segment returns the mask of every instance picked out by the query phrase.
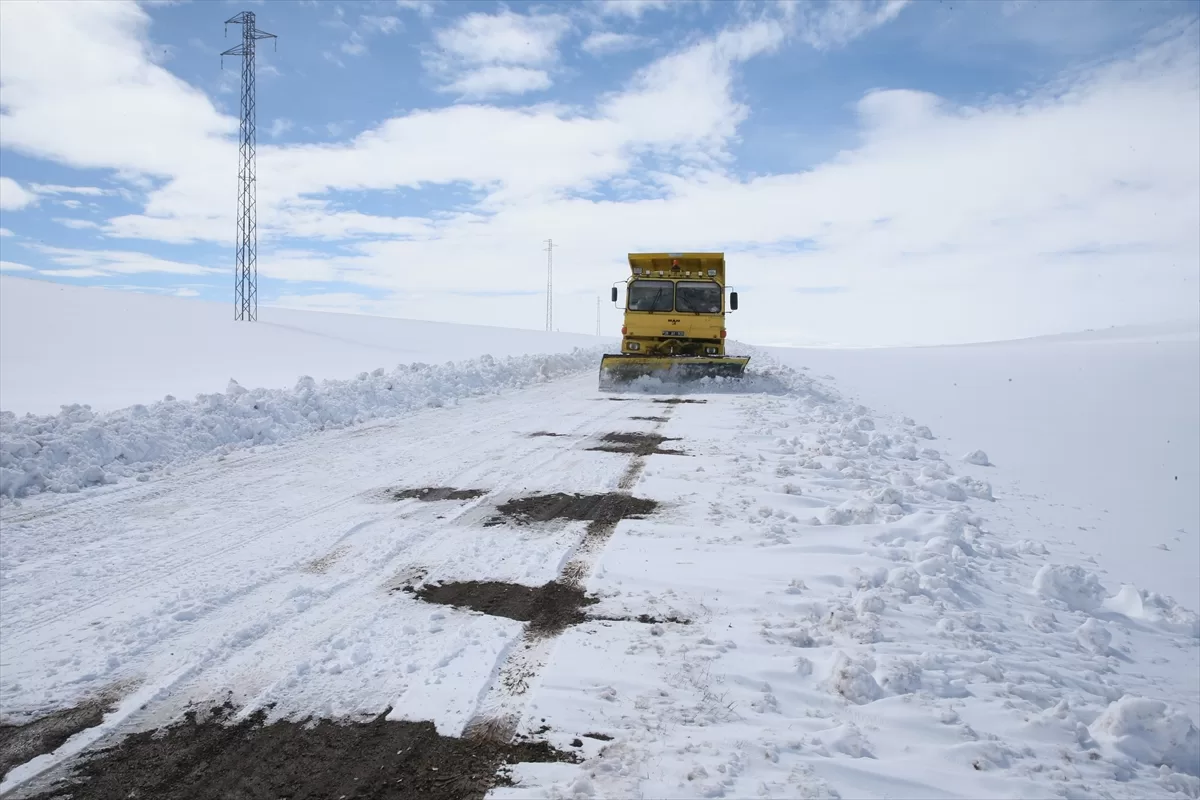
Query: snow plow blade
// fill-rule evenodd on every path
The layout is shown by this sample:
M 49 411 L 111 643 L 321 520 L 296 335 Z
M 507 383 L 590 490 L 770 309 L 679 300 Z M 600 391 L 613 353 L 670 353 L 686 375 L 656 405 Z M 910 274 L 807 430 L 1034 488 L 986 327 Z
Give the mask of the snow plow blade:
M 728 356 L 644 356 L 607 354 L 603 356 L 600 369 L 600 386 L 606 387 L 629 383 L 641 377 L 652 377 L 671 382 L 688 382 L 708 378 L 741 378 L 744 373 L 750 357 Z

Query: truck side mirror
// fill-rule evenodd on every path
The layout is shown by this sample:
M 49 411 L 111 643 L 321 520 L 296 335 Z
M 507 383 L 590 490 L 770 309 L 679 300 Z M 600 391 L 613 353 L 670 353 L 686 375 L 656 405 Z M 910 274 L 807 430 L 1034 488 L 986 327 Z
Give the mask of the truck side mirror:
M 618 289 L 614 286 L 611 290 L 611 299 L 613 303 L 616 303 L 618 299 Z
M 736 311 L 738 308 L 738 293 L 735 291 L 730 293 L 730 309 Z

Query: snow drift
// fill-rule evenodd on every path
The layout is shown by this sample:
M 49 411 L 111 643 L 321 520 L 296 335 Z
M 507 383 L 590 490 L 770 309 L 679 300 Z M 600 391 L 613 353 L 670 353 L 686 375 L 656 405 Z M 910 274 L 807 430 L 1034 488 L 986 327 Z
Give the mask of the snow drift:
M 65 406 L 58 415 L 20 416 L 0 411 L 0 496 L 14 498 L 40 492 L 73 492 L 224 450 L 280 442 L 305 433 L 401 415 L 414 409 L 449 405 L 465 398 L 519 388 L 595 367 L 601 349 L 576 350 L 568 354 L 495 358 L 488 356 L 465 362 L 440 365 L 403 364 L 386 373 L 381 367 L 350 380 L 317 381 L 305 375 L 289 390 L 246 388 L 231 378 L 224 393 L 200 394 L 192 401 L 182 401 L 170 396 L 159 402 L 98 414 L 86 405 Z

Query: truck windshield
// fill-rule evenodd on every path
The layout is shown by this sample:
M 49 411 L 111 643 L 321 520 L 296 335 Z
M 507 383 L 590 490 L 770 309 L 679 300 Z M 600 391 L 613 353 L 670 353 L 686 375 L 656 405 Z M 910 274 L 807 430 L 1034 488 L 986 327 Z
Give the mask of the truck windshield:
M 721 286 L 714 282 L 679 281 L 677 285 L 676 300 L 676 310 L 680 312 L 705 313 L 717 313 L 721 312 L 722 296 Z
M 635 280 L 629 285 L 628 294 L 628 308 L 632 311 L 671 311 L 673 307 L 673 282 L 664 280 Z

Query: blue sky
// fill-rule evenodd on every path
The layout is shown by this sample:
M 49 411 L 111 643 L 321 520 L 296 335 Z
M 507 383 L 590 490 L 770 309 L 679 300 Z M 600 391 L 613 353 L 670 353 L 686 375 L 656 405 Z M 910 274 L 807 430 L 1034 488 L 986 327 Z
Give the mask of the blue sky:
M 1196 316 L 1200 291 L 1200 3 L 1131 1 L 713 2 L 682 0 L 567 3 L 399 2 L 8 2 L 0 35 L 0 251 L 4 274 L 231 302 L 240 59 L 218 55 L 237 43 L 241 28 L 223 21 L 246 9 L 279 40 L 260 42 L 258 69 L 260 298 L 272 305 L 536 328 L 543 320 L 546 237 L 556 240 L 556 320 L 561 330 L 594 331 L 596 297 L 624 275 L 624 254 L 636 250 L 726 250 L 743 307 L 730 321 L 731 335 L 765 343 L 899 344 L 981 340 Z M 614 330 L 620 316 L 605 304 L 602 323 Z

